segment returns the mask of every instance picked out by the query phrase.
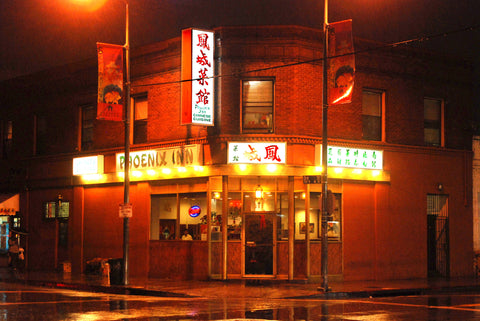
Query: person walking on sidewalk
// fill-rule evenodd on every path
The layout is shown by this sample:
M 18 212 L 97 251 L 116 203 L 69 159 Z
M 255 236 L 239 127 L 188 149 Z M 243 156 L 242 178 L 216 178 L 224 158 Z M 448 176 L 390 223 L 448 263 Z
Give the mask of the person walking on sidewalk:
M 16 269 L 18 265 L 19 253 L 19 246 L 17 238 L 14 236 L 10 238 L 9 239 L 9 264 L 14 270 Z

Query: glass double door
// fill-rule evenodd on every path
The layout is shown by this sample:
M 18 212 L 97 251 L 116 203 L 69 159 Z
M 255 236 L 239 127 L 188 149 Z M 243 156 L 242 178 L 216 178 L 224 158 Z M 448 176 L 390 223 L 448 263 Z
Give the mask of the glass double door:
M 273 275 L 274 269 L 274 219 L 275 215 L 271 213 L 250 213 L 245 215 L 244 229 L 245 235 L 244 242 L 245 268 L 244 272 L 245 276 L 262 275 L 269 276 Z

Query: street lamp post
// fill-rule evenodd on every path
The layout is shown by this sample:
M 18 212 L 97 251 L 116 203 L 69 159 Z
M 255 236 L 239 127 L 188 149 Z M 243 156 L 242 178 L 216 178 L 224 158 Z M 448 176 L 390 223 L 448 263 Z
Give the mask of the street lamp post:
M 130 66 L 129 43 L 129 5 L 127 0 L 124 0 L 125 6 L 125 46 L 124 44 L 125 52 L 125 96 L 125 149 L 124 153 L 125 158 L 124 175 L 124 205 L 130 204 L 129 195 L 130 179 L 129 174 L 130 164 L 129 160 L 130 148 L 130 86 L 131 88 L 130 79 Z M 129 251 L 129 217 L 124 217 L 123 220 L 123 284 L 128 286 L 128 273 Z
M 125 112 L 125 127 L 124 131 L 125 135 L 125 147 L 124 154 L 125 158 L 124 171 L 124 199 L 122 209 L 123 211 L 127 206 L 130 210 L 124 211 L 130 214 L 128 214 L 123 216 L 123 266 L 122 264 L 123 272 L 123 284 L 128 285 L 129 239 L 129 216 L 131 213 L 131 207 L 129 199 L 130 178 L 129 175 L 130 164 L 129 160 L 130 150 L 130 120 L 131 116 L 130 109 L 130 90 L 131 86 L 130 79 L 130 66 L 129 43 L 129 5 L 128 0 L 123 0 L 125 7 L 125 43 L 123 47 L 125 51 L 125 100 L 124 102 L 125 106 L 124 110 Z M 96 10 L 100 6 L 104 4 L 105 0 L 95 4 L 93 0 L 75 0 L 78 2 L 82 2 L 91 6 L 90 9 Z
M 321 227 L 322 239 L 321 266 L 321 270 L 323 279 L 322 286 L 324 292 L 329 291 L 328 284 L 328 236 L 327 232 L 328 216 L 327 210 L 328 206 L 328 196 L 327 198 L 328 188 L 327 182 L 328 174 L 327 175 L 328 169 L 327 154 L 328 150 L 327 146 L 328 142 L 328 133 L 327 129 L 328 117 L 328 95 L 327 97 L 328 84 L 327 80 L 328 74 L 328 61 L 327 57 L 328 53 L 328 0 L 324 0 L 324 12 L 323 35 L 323 72 L 322 85 L 323 83 L 322 96 L 322 173 L 321 177 L 322 189 L 322 223 Z

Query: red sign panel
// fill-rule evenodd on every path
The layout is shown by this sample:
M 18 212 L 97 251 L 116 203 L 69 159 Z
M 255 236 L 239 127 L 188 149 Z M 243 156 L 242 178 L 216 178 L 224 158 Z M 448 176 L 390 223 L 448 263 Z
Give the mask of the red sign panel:
M 206 31 L 193 29 L 182 30 L 182 64 L 181 77 L 182 81 L 181 86 L 181 124 L 213 125 L 214 107 L 214 45 L 214 33 L 210 31 Z

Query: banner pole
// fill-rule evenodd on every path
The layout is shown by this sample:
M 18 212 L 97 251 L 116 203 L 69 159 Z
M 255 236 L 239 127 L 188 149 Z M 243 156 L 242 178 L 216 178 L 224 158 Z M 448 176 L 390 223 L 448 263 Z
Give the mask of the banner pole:
M 328 83 L 327 79 L 328 75 L 328 15 L 328 0 L 324 0 L 325 5 L 324 10 L 323 39 L 323 73 L 322 82 L 323 86 L 322 99 L 322 173 L 321 177 L 322 187 L 322 223 L 321 228 L 322 240 L 321 263 L 321 270 L 323 279 L 322 288 L 324 292 L 329 292 L 328 281 L 328 246 L 327 221 L 328 217 L 327 210 L 327 195 L 328 187 L 327 183 L 328 173 L 328 164 L 327 160 L 328 144 L 328 132 L 327 128 L 328 120 L 328 98 L 327 93 L 328 87 Z
M 128 205 L 130 203 L 129 198 L 130 176 L 129 178 L 130 160 L 130 106 L 130 67 L 129 44 L 129 12 L 128 1 L 125 0 L 125 11 L 126 19 L 125 23 L 126 27 L 125 34 L 126 39 L 124 48 L 125 48 L 126 77 L 125 90 L 125 155 L 124 178 L 124 205 Z M 129 217 L 123 217 L 123 284 L 128 286 L 129 245 Z

